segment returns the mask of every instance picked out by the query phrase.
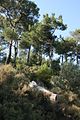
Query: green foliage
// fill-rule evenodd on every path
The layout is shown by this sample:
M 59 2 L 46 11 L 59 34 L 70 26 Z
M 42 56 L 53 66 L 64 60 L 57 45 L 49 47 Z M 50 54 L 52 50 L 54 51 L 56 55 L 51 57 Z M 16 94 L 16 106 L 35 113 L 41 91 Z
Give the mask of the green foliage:
M 54 75 L 59 75 L 60 69 L 59 61 L 60 62 L 59 60 L 53 60 L 51 63 L 51 68 L 53 72 Z
M 38 66 L 25 66 L 21 71 L 24 73 L 27 78 L 29 78 L 30 81 L 34 81 L 32 80 L 36 81 L 37 79 L 36 80 L 36 75 L 38 68 Z
M 3 0 L 5 1 L 0 1 L 0 16 L 1 14 L 0 19 L 1 17 L 0 22 L 1 22 L 0 24 L 0 28 L 2 31 L 5 38 L 8 42 L 9 44 L 10 42 L 9 54 L 7 60 L 6 64 L 7 63 L 8 65 L 11 61 L 10 62 L 11 57 L 12 53 L 11 55 L 12 51 L 11 50 L 13 45 L 13 41 L 15 42 L 14 49 L 14 65 L 16 68 L 16 60 L 18 52 L 18 40 L 21 38 L 19 38 L 23 31 L 29 30 L 29 26 L 35 25 L 33 24 L 36 23 L 38 19 L 39 13 L 39 9 L 35 3 L 31 1 L 26 0 L 18 1 L 20 0 L 14 1 L 16 0 L 8 0 L 10 1 Z M 29 60 L 29 53 L 28 55 L 28 62 Z M 27 43 L 29 43 L 28 40 Z M 4 18 L 4 23 L 3 21 Z M 22 42 L 23 44 L 23 41 Z M 29 44 L 28 45 L 29 47 Z
M 69 52 L 73 52 L 74 48 L 76 44 L 76 41 L 72 38 L 68 38 L 64 39 L 60 41 L 59 40 L 56 44 L 56 52 L 59 54 L 63 54 L 63 55 L 68 53 Z
M 38 69 L 36 75 L 37 73 L 37 78 L 38 80 L 43 82 L 48 88 L 50 84 L 50 80 L 52 73 L 52 69 L 51 71 L 50 67 L 47 67 L 49 66 L 45 63 L 46 64 L 42 64 Z
M 28 1 L 24 0 L 22 1 L 16 0 L 18 1 L 8 0 L 10 1 L 2 0 L 4 1 L 0 1 L 0 6 L 1 10 L 0 12 L 1 14 L 5 14 L 7 19 L 12 27 L 14 27 L 18 30 L 19 30 L 18 32 L 22 31 L 24 29 L 28 29 L 28 26 L 29 24 L 32 25 L 36 22 L 39 15 L 39 9 L 35 3 L 31 1 L 27 0 Z
M 17 58 L 16 63 L 16 69 L 20 71 L 24 68 L 26 67 L 26 59 L 24 55 L 21 55 L 20 58 Z
M 38 61 L 39 63 L 38 59 L 38 55 L 34 53 L 31 54 L 30 65 L 38 65 Z
M 26 32 L 22 33 L 20 45 L 20 47 L 24 49 L 24 48 L 27 49 L 31 46 L 30 33 L 29 32 Z
M 48 76 L 46 77 L 51 76 L 51 69 L 46 65 L 48 64 L 44 64 L 40 66 L 37 72 L 38 75 L 42 76 L 46 75 Z
M 79 85 L 80 87 L 80 82 L 78 81 L 80 81 L 79 77 L 80 79 L 79 74 L 80 76 L 80 71 L 78 67 L 79 66 L 76 66 L 70 63 L 65 63 L 62 67 L 61 71 L 59 76 L 52 76 L 51 79 L 51 84 L 53 85 L 52 90 L 54 92 L 59 94 L 58 100 L 60 105 L 60 107 L 65 114 L 66 116 L 70 116 L 72 119 L 79 120 L 80 118 L 80 89 Z
M 0 14 L 0 29 L 3 29 L 4 27 L 4 21 L 5 17 Z
M 62 19 L 63 18 L 59 16 L 59 18 L 56 18 L 55 15 L 53 15 L 49 16 L 47 13 L 45 16 L 44 14 L 42 21 L 37 23 L 37 24 L 34 25 L 32 30 L 31 32 L 31 36 L 30 36 L 32 40 L 32 44 L 30 45 L 32 45 L 34 49 L 33 49 L 37 55 L 43 56 L 41 55 L 48 56 L 50 60 L 52 59 L 54 52 L 55 46 L 54 42 L 55 44 L 57 37 L 55 34 L 55 31 L 59 30 L 63 30 L 64 25 L 65 27 L 64 31 L 66 28 L 66 24 L 65 26 Z
M 3 33 L 6 39 L 10 41 L 11 40 L 17 40 L 18 39 L 18 35 L 16 31 L 8 27 L 7 26 L 4 30 L 4 33 Z
M 76 30 L 71 33 L 71 34 L 76 41 L 78 43 L 80 40 L 80 29 L 76 29 Z
M 66 80 L 70 83 L 67 83 L 70 85 L 70 89 L 76 92 L 77 93 L 78 92 L 79 94 L 80 89 L 79 91 L 80 81 L 80 70 L 78 66 L 76 65 L 71 64 L 73 63 L 66 63 L 62 66 L 60 75 L 62 76 L 62 79 Z

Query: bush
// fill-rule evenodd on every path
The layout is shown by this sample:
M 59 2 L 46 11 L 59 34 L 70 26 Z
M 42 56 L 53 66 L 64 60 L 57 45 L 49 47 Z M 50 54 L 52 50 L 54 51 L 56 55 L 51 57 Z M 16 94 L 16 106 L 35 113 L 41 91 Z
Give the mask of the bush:
M 10 65 L 1 65 L 0 68 L 0 81 L 1 83 L 5 81 L 10 82 L 13 80 L 16 73 L 16 70 Z
M 60 75 L 63 80 L 68 80 L 66 81 L 70 83 L 67 83 L 71 86 L 70 87 L 71 90 L 76 92 L 77 93 L 78 92 L 79 94 L 80 88 L 80 70 L 78 66 L 71 63 L 65 63 L 62 67 L 60 74 Z
M 35 81 L 36 79 L 36 75 L 38 68 L 38 66 L 26 66 L 26 68 L 25 66 L 23 70 L 22 68 L 22 71 L 24 74 L 26 78 L 27 78 L 31 81 Z
M 52 73 L 52 69 L 51 71 L 50 66 L 49 68 L 47 64 L 42 64 L 38 69 L 36 75 L 37 75 L 37 79 L 42 82 L 45 83 L 43 84 L 47 86 L 48 88 L 50 84 L 50 80 Z

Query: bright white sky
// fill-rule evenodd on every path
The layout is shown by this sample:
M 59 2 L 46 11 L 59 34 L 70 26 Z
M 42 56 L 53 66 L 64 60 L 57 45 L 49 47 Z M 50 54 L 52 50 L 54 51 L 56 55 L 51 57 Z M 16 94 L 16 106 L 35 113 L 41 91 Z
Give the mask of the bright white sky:
M 75 29 L 79 29 L 80 27 L 80 0 L 31 0 L 33 1 L 37 4 L 40 9 L 40 15 L 41 15 L 40 19 L 42 19 L 43 14 L 49 13 L 51 15 L 53 13 L 57 14 L 56 15 L 57 18 L 60 14 L 61 15 L 63 16 L 63 20 L 66 25 L 67 23 L 68 28 L 65 32 L 61 33 L 65 36 L 69 36 L 70 31 L 74 31 Z

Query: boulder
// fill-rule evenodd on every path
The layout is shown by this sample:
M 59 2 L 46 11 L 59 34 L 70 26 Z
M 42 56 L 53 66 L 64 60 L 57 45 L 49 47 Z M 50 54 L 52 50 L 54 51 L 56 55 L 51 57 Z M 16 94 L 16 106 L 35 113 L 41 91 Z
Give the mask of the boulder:
M 44 96 L 49 98 L 51 102 L 53 102 L 57 101 L 58 95 L 50 91 L 45 88 L 40 86 L 34 81 L 33 81 L 29 83 L 29 86 L 32 91 L 35 91 L 35 95 L 37 93 L 42 93 L 43 95 Z

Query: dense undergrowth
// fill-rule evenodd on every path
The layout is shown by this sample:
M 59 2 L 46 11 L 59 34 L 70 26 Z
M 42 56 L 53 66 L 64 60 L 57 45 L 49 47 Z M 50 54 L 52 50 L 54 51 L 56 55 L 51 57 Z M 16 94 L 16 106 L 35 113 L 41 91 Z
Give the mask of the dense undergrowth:
M 71 64 L 65 63 L 62 67 L 58 75 L 54 75 L 50 68 L 46 65 L 48 64 L 44 64 L 40 66 L 26 66 L 18 70 L 18 68 L 14 69 L 11 65 L 1 65 L 0 68 L 0 120 L 80 120 L 80 70 L 78 66 Z M 37 82 L 40 86 L 42 86 L 51 91 L 58 94 L 60 96 L 59 101 L 53 104 L 51 103 L 47 97 L 45 97 L 41 94 L 36 95 L 34 91 L 29 91 L 28 85 L 30 81 L 34 81 L 33 80 Z

